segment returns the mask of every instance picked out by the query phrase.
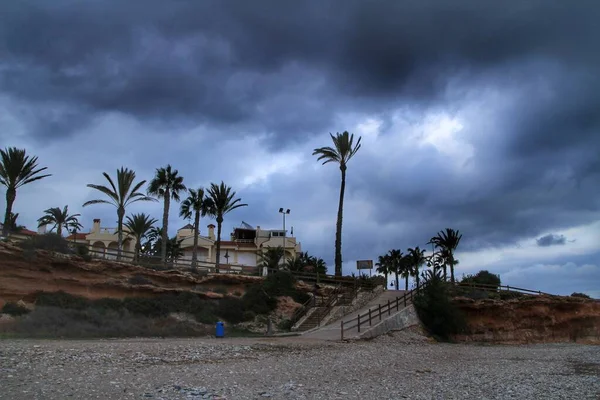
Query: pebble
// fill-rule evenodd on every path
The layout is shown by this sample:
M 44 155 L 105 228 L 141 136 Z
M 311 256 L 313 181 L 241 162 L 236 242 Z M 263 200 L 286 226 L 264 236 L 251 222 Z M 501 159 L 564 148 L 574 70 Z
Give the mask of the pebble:
M 46 341 L 41 348 L 34 340 L 3 340 L 0 349 L 0 373 L 8 379 L 2 380 L 2 398 L 20 398 L 26 397 L 50 399 L 77 398 L 154 398 L 163 400 L 194 399 L 226 400 L 267 398 L 296 400 L 341 398 L 345 399 L 422 399 L 441 398 L 454 399 L 529 398 L 558 399 L 596 399 L 600 391 L 600 347 L 574 344 L 506 345 L 499 346 L 433 343 L 422 336 L 406 332 L 388 335 L 366 342 L 342 343 L 314 341 L 300 338 L 240 339 L 218 342 L 206 339 L 143 339 L 64 341 Z

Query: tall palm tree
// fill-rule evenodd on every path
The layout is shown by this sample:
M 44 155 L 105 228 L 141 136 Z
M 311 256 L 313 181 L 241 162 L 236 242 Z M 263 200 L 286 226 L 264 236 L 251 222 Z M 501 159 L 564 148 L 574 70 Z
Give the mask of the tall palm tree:
M 212 215 L 214 214 L 214 205 L 211 199 L 205 196 L 204 190 L 203 188 L 196 189 L 188 189 L 189 195 L 181 204 L 180 209 L 180 216 L 186 219 L 190 219 L 194 215 L 194 234 L 192 260 L 191 265 L 192 269 L 196 268 L 197 262 L 197 253 L 199 229 L 201 216 Z
M 376 264 L 376 272 L 379 273 L 384 274 L 386 283 L 386 289 L 387 291 L 388 281 L 388 276 L 391 272 L 390 265 L 390 258 L 388 254 L 382 256 L 378 256 L 378 261 Z
M 409 279 L 412 274 L 413 269 L 411 263 L 410 255 L 405 255 L 400 258 L 399 263 L 398 269 L 401 275 L 405 280 L 405 291 L 408 291 L 408 281 Z
M 242 198 L 234 199 L 237 193 L 234 191 L 222 181 L 219 185 L 212 183 L 210 189 L 208 189 L 208 195 L 214 206 L 214 214 L 216 218 L 217 226 L 216 257 L 215 271 L 219 273 L 220 257 L 221 232 L 224 215 L 236 209 L 248 205 L 240 203 Z
M 142 239 L 144 239 L 154 224 L 158 222 L 156 219 L 144 213 L 140 213 L 138 214 L 132 214 L 131 216 L 127 216 L 124 225 L 128 230 L 130 234 L 134 236 L 136 240 L 135 251 L 133 262 L 137 262 L 142 248 Z
M 391 269 L 395 275 L 396 285 L 396 290 L 399 290 L 399 277 L 402 272 L 402 262 L 404 255 L 402 251 L 398 249 L 394 249 L 389 251 Z
M 17 188 L 52 175 L 50 174 L 41 175 L 40 173 L 48 168 L 46 167 L 38 168 L 38 157 L 34 156 L 28 156 L 25 149 L 18 149 L 15 147 L 0 150 L 0 184 L 6 187 L 6 208 L 2 235 L 7 236 L 11 226 L 10 222 L 14 202 L 16 198 Z
M 330 134 L 334 147 L 323 147 L 315 149 L 312 154 L 319 156 L 318 161 L 324 160 L 322 165 L 332 162 L 338 163 L 341 173 L 341 182 L 336 227 L 335 252 L 335 276 L 342 276 L 342 233 L 343 205 L 346 181 L 346 175 L 347 165 L 350 160 L 357 152 L 360 148 L 361 136 L 354 146 L 354 135 L 345 131 L 342 133 L 336 133 L 336 137 Z
M 418 245 L 417 247 L 408 249 L 408 256 L 412 274 L 415 278 L 416 284 L 418 288 L 419 284 L 420 278 L 419 276 L 420 272 L 420 268 L 425 263 L 427 259 L 425 256 L 425 249 L 420 249 Z
M 75 214 L 69 215 L 68 211 L 68 207 L 66 204 L 62 210 L 58 207 L 49 208 L 44 211 L 45 215 L 38 219 L 38 227 L 45 225 L 53 224 L 51 231 L 56 228 L 56 233 L 60 236 L 62 236 L 62 227 L 66 228 L 68 232 L 72 228 L 80 230 L 83 226 L 79 223 L 78 218 L 81 214 Z
M 143 194 L 138 190 L 147 182 L 144 180 L 134 184 L 136 176 L 134 171 L 124 167 L 117 170 L 116 185 L 111 177 L 104 171 L 103 175 L 108 182 L 110 187 L 102 185 L 89 184 L 86 186 L 95 189 L 106 195 L 109 200 L 100 199 L 87 201 L 83 205 L 83 207 L 95 204 L 110 204 L 116 207 L 118 220 L 117 219 L 118 227 L 117 231 L 118 235 L 118 249 L 117 260 L 121 259 L 123 239 L 123 221 L 127 206 L 135 202 L 142 201 L 156 201 L 156 200 Z
M 458 246 L 462 237 L 462 234 L 460 234 L 459 230 L 455 230 L 447 227 L 445 231 L 440 231 L 435 237 L 431 239 L 431 243 L 444 251 L 447 257 L 447 262 L 450 266 L 451 278 L 451 282 L 454 283 L 455 282 L 454 271 L 454 267 L 456 264 L 454 257 L 454 252 Z
M 183 182 L 183 177 L 178 175 L 178 170 L 173 170 L 170 164 L 165 168 L 160 168 L 156 169 L 155 177 L 150 181 L 147 192 L 149 195 L 153 195 L 164 200 L 162 234 L 161 259 L 164 263 L 167 257 L 168 231 L 168 219 L 171 199 L 172 199 L 178 202 L 180 199 L 179 192 L 187 190 Z

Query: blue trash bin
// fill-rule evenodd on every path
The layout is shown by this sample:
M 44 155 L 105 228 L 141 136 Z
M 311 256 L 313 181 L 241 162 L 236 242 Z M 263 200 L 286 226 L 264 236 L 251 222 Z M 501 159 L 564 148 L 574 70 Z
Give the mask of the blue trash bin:
M 216 331 L 215 336 L 218 338 L 223 338 L 224 336 L 224 326 L 223 322 L 220 322 L 220 321 L 216 323 Z

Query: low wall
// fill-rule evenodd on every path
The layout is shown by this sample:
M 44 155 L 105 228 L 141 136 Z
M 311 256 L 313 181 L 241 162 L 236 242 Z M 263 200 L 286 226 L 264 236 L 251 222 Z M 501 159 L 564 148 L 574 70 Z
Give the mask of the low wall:
M 419 325 L 420 321 L 413 305 L 411 304 L 403 309 L 375 325 L 368 328 L 355 337 L 359 339 L 370 339 L 387 333 L 391 331 L 406 329 L 412 326 Z

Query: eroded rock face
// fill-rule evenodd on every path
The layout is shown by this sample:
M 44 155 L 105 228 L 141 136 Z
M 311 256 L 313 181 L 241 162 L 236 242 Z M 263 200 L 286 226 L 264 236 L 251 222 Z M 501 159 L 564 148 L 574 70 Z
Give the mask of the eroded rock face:
M 229 294 L 234 293 L 241 295 L 245 290 L 246 285 L 260 281 L 261 277 L 222 274 L 218 275 L 200 276 L 181 271 L 156 271 L 132 264 L 103 260 L 94 260 L 87 262 L 76 256 L 67 256 L 38 250 L 34 257 L 23 253 L 20 248 L 4 243 L 0 243 L 0 308 L 5 303 L 23 301 L 31 304 L 35 299 L 35 293 L 39 291 L 53 292 L 61 291 L 91 299 L 107 298 L 148 297 L 170 292 L 189 291 L 197 293 L 203 297 L 215 299 L 222 298 L 223 294 L 211 291 L 216 287 L 223 286 Z
M 469 333 L 455 336 L 455 340 L 470 342 L 514 343 L 572 342 L 600 344 L 600 301 L 571 297 L 546 296 L 542 295 L 509 300 L 475 300 L 464 298 L 457 298 L 453 300 L 465 314 Z

